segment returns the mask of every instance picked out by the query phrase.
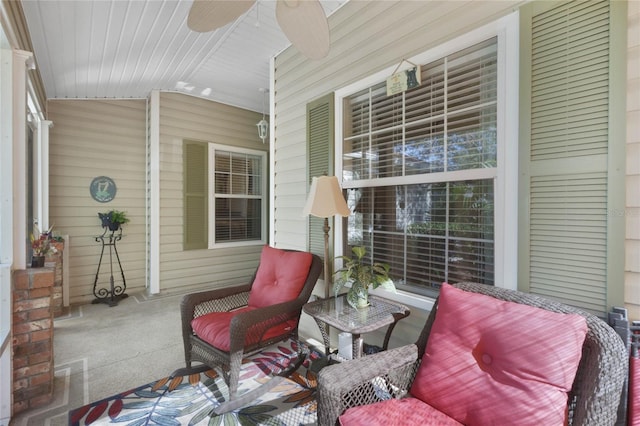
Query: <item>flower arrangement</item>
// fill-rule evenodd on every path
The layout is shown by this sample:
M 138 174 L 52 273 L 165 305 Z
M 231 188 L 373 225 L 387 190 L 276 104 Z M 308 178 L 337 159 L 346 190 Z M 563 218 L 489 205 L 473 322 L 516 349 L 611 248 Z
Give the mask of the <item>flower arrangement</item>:
M 32 251 L 34 257 L 47 256 L 45 255 L 56 253 L 57 251 L 55 247 L 51 244 L 52 240 L 52 226 L 47 231 L 43 232 L 36 226 L 34 226 L 34 230 L 30 236 L 30 240 Z

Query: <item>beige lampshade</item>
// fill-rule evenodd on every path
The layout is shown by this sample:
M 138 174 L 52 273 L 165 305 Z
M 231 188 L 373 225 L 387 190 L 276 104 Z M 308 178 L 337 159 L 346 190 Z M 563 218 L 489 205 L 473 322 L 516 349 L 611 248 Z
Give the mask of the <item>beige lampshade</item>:
M 335 176 L 322 176 L 318 177 L 313 177 L 311 187 L 306 204 L 303 210 L 303 215 L 311 215 L 324 218 L 332 217 L 336 215 L 345 216 L 349 216 L 350 212 L 343 195 L 337 177 Z

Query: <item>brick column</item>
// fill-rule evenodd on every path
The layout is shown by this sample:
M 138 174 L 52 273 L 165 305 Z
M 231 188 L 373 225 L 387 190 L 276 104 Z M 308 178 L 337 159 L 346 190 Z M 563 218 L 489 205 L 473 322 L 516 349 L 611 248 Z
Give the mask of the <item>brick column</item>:
M 53 360 L 53 311 L 51 305 L 54 280 L 54 270 L 50 268 L 30 268 L 26 270 L 13 271 L 13 326 L 12 330 L 13 342 L 13 414 L 51 403 L 53 393 L 54 367 Z
M 54 279 L 52 305 L 53 314 L 56 318 L 62 315 L 64 310 L 63 303 L 63 269 L 64 267 L 63 262 L 64 242 L 59 241 L 55 241 L 51 243 L 56 249 L 56 253 L 47 255 L 45 259 L 45 266 L 54 268 Z

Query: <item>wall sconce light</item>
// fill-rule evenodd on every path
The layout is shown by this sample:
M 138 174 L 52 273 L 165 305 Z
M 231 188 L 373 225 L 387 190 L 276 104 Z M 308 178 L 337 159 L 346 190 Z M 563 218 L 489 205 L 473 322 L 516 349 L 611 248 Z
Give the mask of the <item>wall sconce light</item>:
M 268 135 L 268 127 L 269 123 L 265 118 L 265 98 L 267 94 L 269 89 L 261 88 L 259 89 L 263 94 L 263 102 L 262 109 L 263 117 L 256 125 L 258 129 L 258 135 L 262 140 L 263 144 L 265 143 Z

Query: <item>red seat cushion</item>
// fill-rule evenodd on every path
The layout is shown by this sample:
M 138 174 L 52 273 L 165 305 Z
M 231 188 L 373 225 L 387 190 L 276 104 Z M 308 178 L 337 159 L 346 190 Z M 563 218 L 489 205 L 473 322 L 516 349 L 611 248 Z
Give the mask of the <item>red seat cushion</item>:
M 307 252 L 286 251 L 265 245 L 262 251 L 258 270 L 249 297 L 248 306 L 259 307 L 269 306 L 293 300 L 297 298 L 301 291 L 307 278 L 312 260 L 312 254 Z
M 587 330 L 586 319 L 580 315 L 555 313 L 531 306 L 499 300 L 489 296 L 465 291 L 443 284 L 440 295 L 436 316 L 423 359 L 410 393 L 465 425 L 562 425 L 566 423 L 567 409 L 567 393 L 571 388 L 582 353 L 582 346 Z
M 340 425 L 345 426 L 369 426 L 412 425 L 435 426 L 461 426 L 461 424 L 435 409 L 422 401 L 415 398 L 408 397 L 403 399 L 392 399 L 373 404 L 351 408 L 339 417 Z
M 230 312 L 214 312 L 195 318 L 191 323 L 192 328 L 196 335 L 209 344 L 221 350 L 229 352 L 230 348 L 230 324 L 233 317 L 237 314 L 257 309 L 253 307 L 246 307 Z M 297 326 L 297 320 L 293 319 L 283 323 L 279 324 L 267 330 L 261 340 L 259 336 L 246 336 L 245 342 L 245 346 L 269 339 L 274 337 L 287 335 L 293 328 Z

